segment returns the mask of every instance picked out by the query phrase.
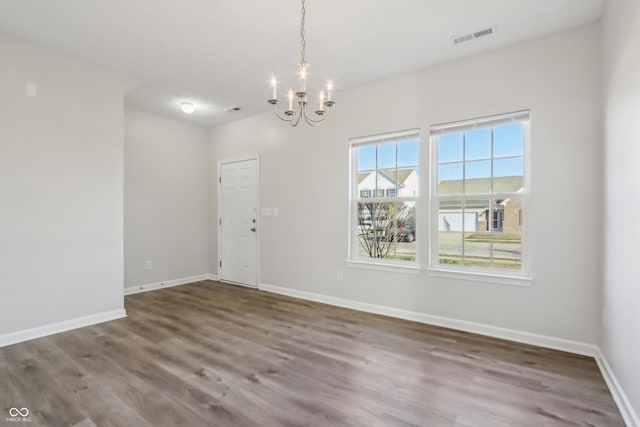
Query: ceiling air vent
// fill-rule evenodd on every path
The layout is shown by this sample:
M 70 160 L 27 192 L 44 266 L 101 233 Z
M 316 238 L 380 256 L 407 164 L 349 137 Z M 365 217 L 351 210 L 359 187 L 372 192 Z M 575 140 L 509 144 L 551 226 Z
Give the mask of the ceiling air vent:
M 485 29 L 468 34 L 460 36 L 456 36 L 452 38 L 453 44 L 456 45 L 475 39 L 488 36 L 494 34 L 494 29 L 491 27 Z

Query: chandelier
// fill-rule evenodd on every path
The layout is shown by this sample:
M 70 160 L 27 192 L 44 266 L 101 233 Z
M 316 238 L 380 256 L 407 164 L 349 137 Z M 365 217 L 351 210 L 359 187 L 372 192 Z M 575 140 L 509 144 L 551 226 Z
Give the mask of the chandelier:
M 313 107 L 310 107 L 309 94 L 307 91 L 307 76 L 309 67 L 309 63 L 305 61 L 306 48 L 305 31 L 305 17 L 306 13 L 305 4 L 305 0 L 302 0 L 301 16 L 301 28 L 300 32 L 301 42 L 301 59 L 297 65 L 300 81 L 299 89 L 296 93 L 290 88 L 288 92 L 288 108 L 284 111 L 284 115 L 278 110 L 278 106 L 281 102 L 277 96 L 277 80 L 275 76 L 271 77 L 272 98 L 268 100 L 269 104 L 273 105 L 276 116 L 282 120 L 288 122 L 294 127 L 298 125 L 302 118 L 309 125 L 316 126 L 321 122 L 325 120 L 327 116 L 327 110 L 334 106 L 335 103 L 332 98 L 333 85 L 330 80 L 320 92 L 318 98 L 317 110 L 311 115 L 308 111 L 310 108 L 313 112 Z

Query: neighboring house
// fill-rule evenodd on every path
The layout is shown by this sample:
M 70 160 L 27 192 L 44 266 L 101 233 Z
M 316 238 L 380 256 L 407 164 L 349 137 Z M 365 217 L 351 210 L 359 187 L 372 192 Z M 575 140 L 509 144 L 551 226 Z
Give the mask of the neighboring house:
M 491 230 L 501 232 L 521 232 L 522 219 L 521 202 L 520 198 L 484 200 L 479 197 L 480 200 L 467 201 L 463 211 L 462 200 L 452 200 L 442 204 L 439 209 L 438 220 L 438 231 L 475 232 L 482 232 Z M 493 178 L 493 193 L 517 193 L 522 191 L 523 187 L 522 176 Z M 464 191 L 468 194 L 490 193 L 491 189 L 491 178 L 466 179 Z M 441 181 L 438 185 L 438 193 L 455 195 L 463 193 L 463 180 L 458 180 Z M 493 203 L 491 211 L 489 203 Z
M 418 191 L 419 176 L 416 168 L 408 169 L 383 169 L 374 171 L 359 173 L 357 177 L 358 183 L 358 193 L 360 198 L 381 197 L 418 197 Z

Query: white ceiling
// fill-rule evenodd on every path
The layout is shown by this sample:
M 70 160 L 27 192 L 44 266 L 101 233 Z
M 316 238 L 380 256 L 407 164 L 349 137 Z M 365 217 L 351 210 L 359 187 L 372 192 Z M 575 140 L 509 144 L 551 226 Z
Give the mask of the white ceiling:
M 106 66 L 135 79 L 140 84 L 126 95 L 126 104 L 148 111 L 205 126 L 212 126 L 268 110 L 269 77 L 274 72 L 287 87 L 295 84 L 295 67 L 300 55 L 300 0 L 0 0 L 0 30 Z M 341 90 L 396 73 L 426 66 L 597 21 L 606 0 L 307 0 L 307 61 L 311 63 L 310 88 L 317 92 L 329 76 L 337 85 L 337 110 Z M 491 27 L 497 31 L 491 36 L 454 46 L 450 38 Z M 179 103 L 185 99 L 194 102 L 198 108 L 196 113 L 187 116 L 179 110 Z M 224 112 L 224 107 L 241 106 L 242 112 Z

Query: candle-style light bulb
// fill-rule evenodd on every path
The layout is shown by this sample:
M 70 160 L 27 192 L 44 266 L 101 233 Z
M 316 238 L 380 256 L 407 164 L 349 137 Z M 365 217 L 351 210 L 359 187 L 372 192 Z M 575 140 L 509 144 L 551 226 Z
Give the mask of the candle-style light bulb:
M 332 96 L 333 84 L 331 80 L 330 79 L 327 83 L 327 101 L 332 101 Z
M 321 91 L 319 95 L 319 110 L 322 111 L 324 110 L 324 95 L 325 97 L 324 91 Z
M 289 106 L 288 110 L 291 111 L 293 110 L 293 95 L 294 97 L 293 91 L 294 90 L 290 89 L 288 94 L 289 102 Z
M 301 78 L 300 85 L 300 90 L 301 92 L 305 92 L 306 90 L 306 83 L 307 71 L 305 66 L 302 66 L 300 69 L 300 80 Z
M 272 95 L 272 99 L 277 99 L 277 81 L 275 75 L 272 75 L 271 77 Z

